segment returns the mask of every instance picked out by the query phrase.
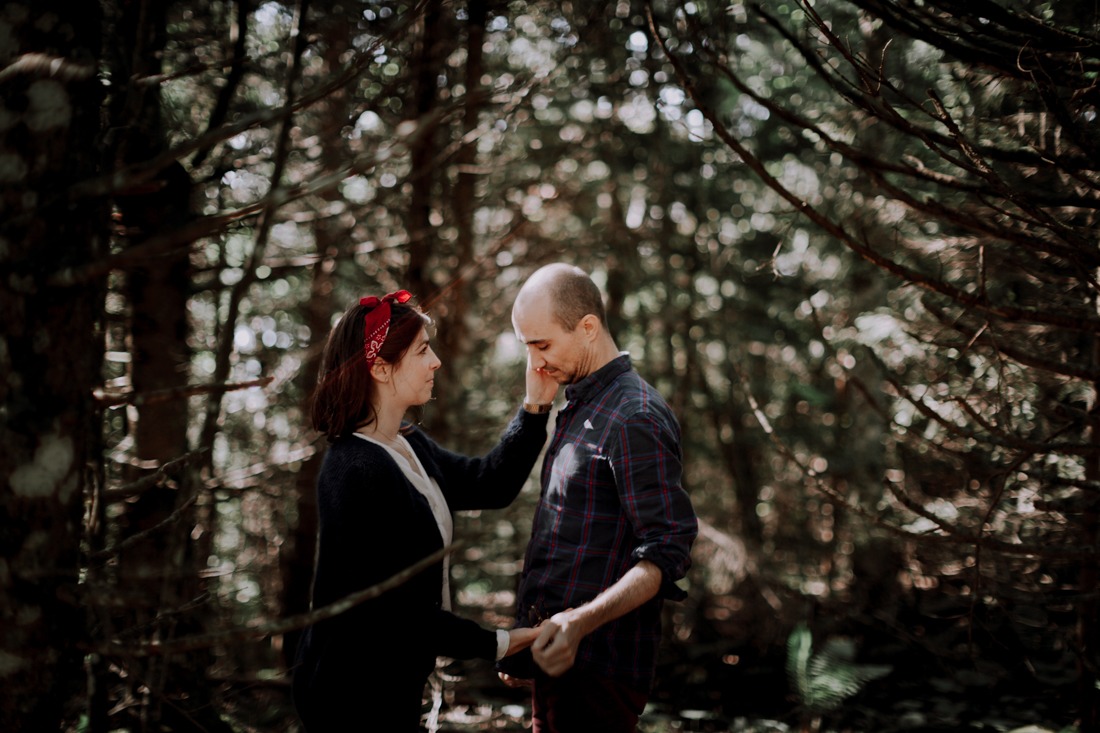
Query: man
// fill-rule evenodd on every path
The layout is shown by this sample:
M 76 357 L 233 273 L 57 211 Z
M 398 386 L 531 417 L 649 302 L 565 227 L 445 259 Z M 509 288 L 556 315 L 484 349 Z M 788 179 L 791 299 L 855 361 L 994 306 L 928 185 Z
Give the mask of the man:
M 532 676 L 534 733 L 633 732 L 652 687 L 660 634 L 662 598 L 681 600 L 686 594 L 675 585 L 690 565 L 690 549 L 697 532 L 697 520 L 681 481 L 682 462 L 679 425 L 664 399 L 632 369 L 629 356 L 619 352 L 608 329 L 601 293 L 589 277 L 577 267 L 557 263 L 538 270 L 521 288 L 513 308 L 513 325 L 534 370 L 565 388 L 566 403 L 560 410 L 541 473 L 541 495 L 535 514 L 517 599 L 517 626 L 542 625 L 529 657 L 538 665 L 523 669 L 520 661 L 500 665 L 507 683 L 521 676 Z M 548 411 L 554 394 L 544 390 L 546 404 L 525 406 L 532 411 Z

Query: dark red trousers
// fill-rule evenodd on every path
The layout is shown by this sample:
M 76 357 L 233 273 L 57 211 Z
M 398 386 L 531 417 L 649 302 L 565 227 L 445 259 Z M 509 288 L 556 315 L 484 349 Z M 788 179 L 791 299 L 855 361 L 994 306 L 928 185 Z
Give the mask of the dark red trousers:
M 604 733 L 635 733 L 639 717 L 647 702 L 648 694 L 610 679 L 574 669 L 557 678 L 553 678 L 540 674 L 534 680 L 532 702 L 533 733 L 585 733 L 589 731 Z

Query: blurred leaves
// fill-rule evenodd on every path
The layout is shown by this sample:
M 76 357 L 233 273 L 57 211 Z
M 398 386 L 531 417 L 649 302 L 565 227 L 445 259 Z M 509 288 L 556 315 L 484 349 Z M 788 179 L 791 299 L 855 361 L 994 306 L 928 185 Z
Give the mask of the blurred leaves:
M 856 650 L 854 642 L 850 638 L 835 637 L 827 638 L 818 651 L 814 651 L 812 634 L 808 626 L 802 623 L 793 629 L 787 641 L 787 674 L 799 701 L 811 714 L 818 715 L 835 710 L 849 698 L 859 693 L 867 683 L 888 675 L 892 670 L 892 666 L 861 664 L 855 663 Z

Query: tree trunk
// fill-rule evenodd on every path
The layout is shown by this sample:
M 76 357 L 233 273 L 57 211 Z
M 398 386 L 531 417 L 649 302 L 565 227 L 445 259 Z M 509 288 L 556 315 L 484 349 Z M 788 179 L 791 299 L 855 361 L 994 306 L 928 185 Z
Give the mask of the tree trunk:
M 1079 577 L 1079 591 L 1081 599 L 1078 603 L 1076 632 L 1078 649 L 1079 723 L 1079 733 L 1096 733 L 1100 728 L 1100 691 L 1097 687 L 1099 677 L 1097 668 L 1099 637 L 1097 620 L 1100 609 L 1097 594 L 1100 578 L 1096 562 L 1083 562 L 1081 566 Z M 1100 539 L 1100 515 L 1095 497 L 1088 497 L 1080 525 L 1080 538 L 1083 546 L 1096 547 Z M 1086 478 L 1090 481 L 1100 481 L 1100 453 L 1093 453 L 1086 461 Z M 1094 445 L 1100 444 L 1100 420 L 1094 408 L 1090 414 L 1089 438 Z M 1093 365 L 1100 363 L 1100 341 L 1093 345 Z M 1100 393 L 1100 385 L 1094 385 L 1094 390 Z
M 439 74 L 442 12 L 440 0 L 429 0 L 425 7 L 420 25 L 419 48 L 413 58 L 415 77 L 412 110 L 418 124 L 425 126 L 418 134 L 410 152 L 411 172 L 411 192 L 407 224 L 409 235 L 409 255 L 406 277 L 407 286 L 421 304 L 433 306 L 434 288 L 428 269 L 428 261 L 435 247 L 436 238 L 432 221 L 432 211 L 437 180 L 436 169 L 436 158 L 438 154 L 436 123 L 433 118 L 438 103 L 437 92 L 437 80 Z M 446 425 L 446 413 L 435 405 L 430 428 L 437 440 L 446 436 L 437 427 Z
M 476 184 L 478 176 L 473 170 L 477 157 L 477 141 L 465 138 L 455 157 L 456 183 L 452 199 L 455 225 L 457 230 L 456 245 L 453 261 L 455 266 L 450 287 L 439 300 L 445 307 L 446 317 L 442 321 L 437 337 L 437 351 L 445 366 L 435 376 L 438 382 L 433 403 L 435 429 L 458 438 L 462 435 L 454 407 L 464 402 L 465 384 L 462 378 L 468 353 L 469 328 L 467 322 L 470 289 L 468 279 L 474 271 L 474 212 L 476 205 Z M 464 137 L 476 131 L 483 102 L 481 80 L 483 69 L 483 49 L 487 8 L 486 0 L 471 0 L 468 5 L 464 116 L 461 133 Z
M 318 258 L 311 271 L 310 296 L 305 306 L 304 320 L 309 332 L 309 347 L 297 380 L 303 397 L 301 411 L 308 429 L 312 393 L 317 384 L 324 346 L 330 330 L 331 315 L 342 310 L 343 304 L 334 303 L 335 274 L 341 251 L 355 239 L 345 217 L 326 217 L 318 226 L 315 233 Z M 324 438 L 319 436 L 316 453 L 304 461 L 295 478 L 293 519 L 288 523 L 288 535 L 279 552 L 282 614 L 293 615 L 307 611 L 310 603 L 318 524 L 316 493 L 316 482 L 323 456 Z M 334 71 L 340 68 L 342 58 L 350 46 L 349 34 L 352 26 L 332 8 L 325 8 L 322 32 L 327 40 L 324 56 L 326 68 Z M 322 102 L 321 127 L 327 130 L 339 130 L 351 112 L 347 94 L 341 89 Z M 282 658 L 288 669 L 293 667 L 301 631 L 287 633 L 282 640 Z M 326 170 L 338 169 L 348 154 L 341 145 L 328 145 L 323 149 Z M 325 200 L 336 204 L 342 200 L 337 191 L 326 194 Z
M 189 375 L 187 304 L 190 290 L 189 248 L 177 247 L 126 270 L 123 290 L 129 309 L 130 380 L 135 399 L 130 430 L 133 437 L 132 464 L 125 478 L 134 481 L 187 452 L 188 409 L 185 399 L 149 399 L 154 396 L 186 385 Z M 158 619 L 173 617 L 171 610 L 184 607 L 202 593 L 201 581 L 186 569 L 193 567 L 196 554 L 205 568 L 205 552 L 193 546 L 190 533 L 195 521 L 167 522 L 178 510 L 194 516 L 193 496 L 197 479 L 184 467 L 121 506 L 116 522 L 121 540 L 147 532 L 139 541 L 129 543 L 117 559 L 117 585 L 113 590 L 128 599 L 123 616 L 116 621 L 122 629 L 143 629 L 142 638 L 164 638 L 179 631 Z M 114 76 L 133 82 L 117 88 L 109 106 L 113 127 L 125 132 L 114 138 L 114 162 L 119 168 L 146 163 L 167 149 L 159 87 L 135 81 L 161 73 L 167 23 L 165 5 L 137 3 L 124 6 L 117 28 Z M 175 161 L 146 182 L 126 187 L 115 196 L 127 247 L 132 248 L 182 227 L 190 217 L 191 177 L 182 165 Z M 185 679 L 199 677 L 183 686 L 205 691 L 203 655 L 191 655 L 185 663 L 192 671 L 188 676 L 168 673 L 180 660 L 150 658 L 128 662 L 123 680 L 142 705 L 130 711 L 139 714 L 143 729 L 162 718 L 165 696 L 196 701 L 201 706 L 209 701 L 209 694 L 173 694 L 168 688 Z
M 0 295 L 0 375 L 0 445 L 0 470 L 9 489 L 0 493 L 0 699 L 0 729 L 8 731 L 58 731 L 66 704 L 83 686 L 82 662 L 86 635 L 79 577 L 81 526 L 90 465 L 98 460 L 99 417 L 91 393 L 98 383 L 102 352 L 103 281 L 93 280 L 62 288 L 50 282 L 61 271 L 83 266 L 103 256 L 109 221 L 102 200 L 69 198 L 65 187 L 96 175 L 101 89 L 94 67 L 100 44 L 99 4 L 38 0 L 9 3 L 0 25 L 10 56 L 0 83 L 0 100 L 6 121 L 0 134 L 0 242 L 0 267 L 5 273 Z M 52 14 L 53 24 L 37 22 Z

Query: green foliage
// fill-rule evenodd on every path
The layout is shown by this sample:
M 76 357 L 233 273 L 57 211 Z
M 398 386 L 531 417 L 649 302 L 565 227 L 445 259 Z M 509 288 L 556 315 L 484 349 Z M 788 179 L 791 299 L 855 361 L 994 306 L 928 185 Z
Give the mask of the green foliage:
M 867 683 L 885 676 L 892 671 L 892 666 L 859 664 L 854 662 L 856 650 L 854 643 L 850 638 L 834 637 L 826 640 L 819 651 L 814 652 L 812 633 L 805 624 L 798 624 L 790 634 L 787 644 L 787 669 L 788 677 L 801 705 L 812 714 L 818 715 L 836 710 L 844 701 L 862 691 Z

